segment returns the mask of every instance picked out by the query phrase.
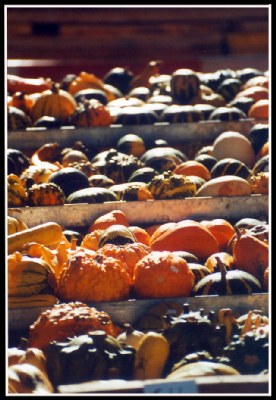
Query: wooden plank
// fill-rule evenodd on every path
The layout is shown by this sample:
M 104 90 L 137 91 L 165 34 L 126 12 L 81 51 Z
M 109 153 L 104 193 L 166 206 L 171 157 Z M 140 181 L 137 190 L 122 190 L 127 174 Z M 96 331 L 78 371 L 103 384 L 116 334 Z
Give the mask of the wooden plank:
M 246 394 L 257 394 L 259 393 L 270 394 L 270 375 L 242 375 L 240 376 L 220 376 L 198 377 L 192 379 L 198 390 L 198 393 L 215 394 L 231 394 L 235 393 Z M 158 379 L 154 380 L 138 381 L 111 380 L 91 381 L 78 384 L 64 385 L 60 385 L 58 388 L 58 392 L 64 395 L 68 395 L 76 393 L 129 393 L 144 393 L 145 384 L 153 384 L 164 383 L 164 380 Z M 184 379 L 180 381 L 184 386 L 186 382 L 191 382 L 191 379 Z
M 184 199 L 170 200 L 137 201 L 125 202 L 123 201 L 98 204 L 66 204 L 62 206 L 8 208 L 8 215 L 18 217 L 22 220 L 30 227 L 49 221 L 54 221 L 67 228 L 72 227 L 84 228 L 88 226 L 98 217 L 112 210 L 122 210 L 125 214 L 128 220 L 131 225 L 148 225 L 169 222 L 176 222 L 186 218 L 190 218 L 198 220 L 205 218 L 225 218 L 231 220 L 238 220 L 246 215 L 246 217 L 267 218 L 269 208 L 268 199 L 268 195 L 253 195 L 249 196 L 216 197 L 192 197 Z

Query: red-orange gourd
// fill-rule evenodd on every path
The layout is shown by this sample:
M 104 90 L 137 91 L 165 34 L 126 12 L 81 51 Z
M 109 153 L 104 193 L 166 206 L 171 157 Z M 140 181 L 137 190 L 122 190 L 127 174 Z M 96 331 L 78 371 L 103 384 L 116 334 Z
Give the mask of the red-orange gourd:
M 220 249 L 220 251 L 224 251 L 225 250 L 227 245 L 232 237 L 235 233 L 235 230 L 231 223 L 224 219 L 218 218 L 219 219 L 215 219 L 208 221 L 209 220 L 204 220 L 200 222 L 200 223 L 208 229 L 218 241 Z

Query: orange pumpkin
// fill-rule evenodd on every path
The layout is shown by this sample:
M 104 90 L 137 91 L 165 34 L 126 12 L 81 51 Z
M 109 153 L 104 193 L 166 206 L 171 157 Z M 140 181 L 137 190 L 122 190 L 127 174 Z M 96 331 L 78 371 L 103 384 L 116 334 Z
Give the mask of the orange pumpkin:
M 270 103 L 268 99 L 261 99 L 257 101 L 250 107 L 250 108 L 248 112 L 248 117 L 257 119 L 262 120 L 268 120 L 269 116 L 269 107 Z
M 225 250 L 228 243 L 232 237 L 235 233 L 235 230 L 231 223 L 224 219 L 218 218 L 217 219 L 209 220 L 202 220 L 200 223 L 208 229 L 213 235 L 217 240 L 219 244 L 220 250 L 223 251 Z
M 183 258 L 168 251 L 154 251 L 141 259 L 135 266 L 134 271 L 133 281 L 135 293 L 138 298 L 183 297 L 189 296 L 191 294 L 194 284 L 195 277 L 187 262 Z
M 106 301 L 114 301 L 127 299 L 129 295 L 131 279 L 128 273 L 121 262 L 117 259 L 98 254 L 92 256 L 86 253 L 82 253 L 75 256 L 70 257 L 66 266 L 62 269 L 56 290 L 57 297 L 65 301 L 99 302 Z
M 170 251 L 178 251 L 183 250 L 191 253 L 198 257 L 199 259 L 204 260 L 212 254 L 220 251 L 220 249 L 218 241 L 212 233 L 208 229 L 198 222 L 190 220 L 185 220 L 175 223 L 174 222 L 161 225 L 154 233 L 151 238 L 151 248 L 156 251 L 161 251 L 165 250 Z
M 144 244 L 148 246 L 150 246 L 151 239 L 149 233 L 144 229 L 138 226 L 128 226 L 129 230 L 134 234 L 136 241 Z
M 28 115 L 30 115 L 31 108 L 32 108 L 37 98 L 40 97 L 40 93 L 28 94 L 27 94 L 23 92 L 15 92 L 11 97 L 10 101 L 8 102 L 8 106 L 12 106 L 22 110 L 23 111 Z
M 91 223 L 91 224 L 88 229 L 88 233 L 92 232 L 99 229 L 104 230 L 111 226 L 116 224 L 117 225 L 119 224 L 128 227 L 129 225 L 127 218 L 124 212 L 120 210 L 113 210 L 99 217 Z
M 205 166 L 201 163 L 193 160 L 187 160 L 176 166 L 174 170 L 173 171 L 174 173 L 189 176 L 197 176 L 207 181 L 211 179 L 211 174 L 207 167 Z
M 151 248 L 143 243 L 135 242 L 137 243 L 130 243 L 123 245 L 119 246 L 109 243 L 100 248 L 97 253 L 108 257 L 112 257 L 121 261 L 125 269 L 132 278 L 133 276 L 134 268 L 137 262 L 146 255 L 151 252 Z
M 160 227 L 161 224 L 155 224 L 145 227 L 145 229 L 149 235 L 151 237 L 156 230 L 156 229 Z
M 95 251 L 98 250 L 101 236 L 105 229 L 96 229 L 91 232 L 87 234 L 84 236 L 80 246 L 86 249 L 93 250 Z

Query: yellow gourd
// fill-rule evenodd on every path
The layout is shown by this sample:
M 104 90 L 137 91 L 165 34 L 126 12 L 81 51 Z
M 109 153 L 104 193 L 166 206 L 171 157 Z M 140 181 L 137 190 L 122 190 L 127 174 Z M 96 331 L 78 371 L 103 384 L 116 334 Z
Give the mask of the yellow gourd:
M 162 334 L 155 332 L 151 331 L 146 333 L 141 342 L 137 350 L 135 358 L 134 374 L 134 378 L 139 380 L 152 379 L 157 379 L 162 377 L 163 370 L 166 362 L 169 356 L 170 346 L 166 338 Z

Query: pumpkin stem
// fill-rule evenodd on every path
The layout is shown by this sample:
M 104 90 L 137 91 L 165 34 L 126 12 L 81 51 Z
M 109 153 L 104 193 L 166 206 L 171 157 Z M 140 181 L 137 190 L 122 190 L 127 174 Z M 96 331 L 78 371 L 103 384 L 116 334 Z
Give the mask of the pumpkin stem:
M 58 94 L 60 88 L 60 84 L 56 82 L 53 82 L 52 86 L 51 87 L 51 91 L 56 94 Z
M 226 279 L 227 271 L 226 266 L 219 257 L 215 257 L 215 259 L 217 262 L 217 264 L 220 270 L 221 276 L 221 281 L 226 283 Z
M 71 239 L 71 250 L 76 250 L 77 238 L 73 237 Z

